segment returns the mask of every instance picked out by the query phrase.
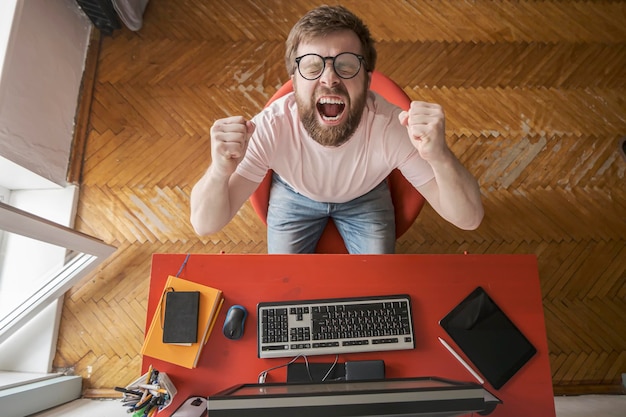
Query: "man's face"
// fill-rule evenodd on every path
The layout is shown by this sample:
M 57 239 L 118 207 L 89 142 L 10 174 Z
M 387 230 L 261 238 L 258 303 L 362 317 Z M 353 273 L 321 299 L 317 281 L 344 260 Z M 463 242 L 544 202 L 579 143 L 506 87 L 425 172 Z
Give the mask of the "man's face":
M 338 146 L 346 142 L 352 135 L 358 126 L 365 106 L 370 77 L 363 64 L 355 77 L 348 79 L 340 78 L 333 69 L 332 60 L 329 59 L 321 76 L 315 80 L 308 80 L 302 77 L 297 69 L 292 77 L 296 99 L 301 121 L 312 138 L 324 146 Z M 351 31 L 339 31 L 322 38 L 317 38 L 302 44 L 298 47 L 297 56 L 308 54 L 317 54 L 323 57 L 333 57 L 341 53 L 350 52 L 361 55 L 361 47 L 358 37 Z

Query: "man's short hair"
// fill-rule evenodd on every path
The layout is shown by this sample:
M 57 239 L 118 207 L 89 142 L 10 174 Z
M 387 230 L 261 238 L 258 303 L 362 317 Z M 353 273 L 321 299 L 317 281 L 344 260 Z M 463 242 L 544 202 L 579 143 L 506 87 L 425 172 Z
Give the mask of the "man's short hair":
M 289 75 L 293 75 L 296 69 L 295 59 L 297 50 L 300 44 L 316 38 L 322 37 L 341 30 L 350 30 L 354 32 L 360 40 L 362 49 L 361 53 L 364 57 L 365 67 L 368 72 L 374 71 L 377 55 L 374 45 L 374 41 L 371 37 L 370 32 L 368 28 L 361 19 L 345 8 L 341 6 L 327 6 L 325 5 L 312 10 L 305 14 L 294 26 L 291 30 L 287 39 L 286 44 L 285 62 L 287 71 Z

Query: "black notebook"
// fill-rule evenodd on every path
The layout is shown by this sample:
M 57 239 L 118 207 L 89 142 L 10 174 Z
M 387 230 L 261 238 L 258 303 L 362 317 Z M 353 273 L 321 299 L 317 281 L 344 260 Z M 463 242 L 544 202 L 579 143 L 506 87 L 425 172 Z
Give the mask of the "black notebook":
M 197 342 L 198 320 L 200 292 L 196 291 L 172 291 L 166 293 L 165 308 L 165 315 L 163 325 L 163 343 L 180 344 L 191 344 Z
M 441 320 L 440 324 L 494 388 L 499 389 L 536 353 L 536 349 L 524 335 L 482 288 L 478 287 Z

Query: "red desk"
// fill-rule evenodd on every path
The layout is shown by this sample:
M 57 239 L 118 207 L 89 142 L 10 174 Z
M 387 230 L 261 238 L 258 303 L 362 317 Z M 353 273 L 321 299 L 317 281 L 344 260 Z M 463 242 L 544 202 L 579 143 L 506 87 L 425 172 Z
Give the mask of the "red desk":
M 538 352 L 513 378 L 497 391 L 486 383 L 486 387 L 504 401 L 491 416 L 555 416 L 549 357 L 536 258 L 531 255 L 222 255 L 192 254 L 179 277 L 204 283 L 223 290 L 225 302 L 212 335 L 204 349 L 197 368 L 191 370 L 147 357 L 143 359 L 144 372 L 151 363 L 159 370 L 168 373 L 179 392 L 170 408 L 158 415 L 168 416 L 190 395 L 208 395 L 240 383 L 255 383 L 261 371 L 287 362 L 288 358 L 258 360 L 256 340 L 256 304 L 261 301 L 360 296 L 400 293 L 407 293 L 411 295 L 417 349 L 391 352 L 375 352 L 340 356 L 339 360 L 384 359 L 387 377 L 435 376 L 475 382 L 473 378 L 437 340 L 438 335 L 451 341 L 437 322 L 478 285 L 483 286 L 496 302 L 537 348 Z M 152 318 L 168 275 L 176 275 L 185 259 L 186 254 L 154 254 L 153 259 L 147 317 Z M 244 305 L 249 313 L 243 338 L 236 341 L 226 339 L 220 332 L 227 309 L 234 304 Z M 270 372 L 267 381 L 285 381 L 286 367 Z M 334 357 L 312 357 L 311 362 L 332 362 Z

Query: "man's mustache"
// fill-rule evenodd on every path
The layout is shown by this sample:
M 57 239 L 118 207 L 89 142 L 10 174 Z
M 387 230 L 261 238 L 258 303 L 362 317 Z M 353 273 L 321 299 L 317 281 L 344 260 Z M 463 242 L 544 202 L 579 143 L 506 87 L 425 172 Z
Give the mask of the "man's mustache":
M 336 87 L 332 87 L 330 88 L 321 86 L 316 89 L 316 96 L 318 97 L 328 95 L 339 95 L 348 96 L 348 92 L 342 86 Z

